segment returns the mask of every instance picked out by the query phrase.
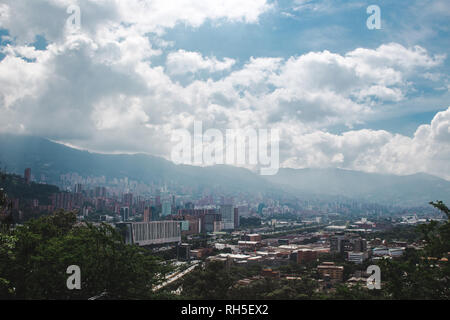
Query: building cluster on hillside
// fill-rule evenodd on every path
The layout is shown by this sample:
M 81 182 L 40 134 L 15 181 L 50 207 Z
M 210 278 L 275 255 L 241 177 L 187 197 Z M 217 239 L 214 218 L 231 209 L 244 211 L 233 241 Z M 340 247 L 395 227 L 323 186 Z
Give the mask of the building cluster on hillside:
M 215 256 L 209 257 L 209 261 L 226 261 L 231 259 L 235 264 L 242 265 L 248 265 L 256 263 L 262 263 L 265 265 L 282 265 L 292 262 L 300 264 L 305 264 L 317 260 L 319 254 L 329 252 L 329 248 L 320 243 L 316 243 L 307 245 L 294 244 L 290 244 L 288 239 L 276 239 L 276 243 L 263 241 L 261 235 L 257 234 L 244 234 L 238 242 L 238 246 L 229 246 L 221 244 L 216 244 L 217 249 L 223 249 L 227 247 L 231 249 L 232 253 L 221 253 Z
M 389 247 L 386 245 L 381 245 L 381 241 L 370 241 L 368 244 L 367 240 L 362 238 L 358 235 L 351 233 L 336 232 L 333 236 L 330 237 L 330 252 L 343 254 L 348 261 L 360 264 L 369 258 L 373 260 L 381 258 L 394 258 L 402 256 L 405 250 L 406 243 L 400 242 L 394 242 L 390 243 Z

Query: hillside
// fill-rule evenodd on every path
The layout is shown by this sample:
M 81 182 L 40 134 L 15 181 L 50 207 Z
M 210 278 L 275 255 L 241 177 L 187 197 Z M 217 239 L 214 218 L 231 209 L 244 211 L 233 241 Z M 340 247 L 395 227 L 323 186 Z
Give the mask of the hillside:
M 276 176 L 261 176 L 246 169 L 223 165 L 208 167 L 199 167 L 175 164 L 162 158 L 142 154 L 130 155 L 109 155 L 92 153 L 75 149 L 37 137 L 6 135 L 0 135 L 0 164 L 9 171 L 22 174 L 25 167 L 31 167 L 37 178 L 42 174 L 46 175 L 50 182 L 58 181 L 61 174 L 76 172 L 83 176 L 104 176 L 108 179 L 128 177 L 130 179 L 143 182 L 160 184 L 169 183 L 186 186 L 210 189 L 219 187 L 223 190 L 233 192 L 238 191 L 252 193 L 269 192 L 280 195 L 295 195 L 303 198 L 314 197 L 332 197 L 339 196 L 384 204 L 407 206 L 426 205 L 429 201 L 437 199 L 450 202 L 450 182 L 424 173 L 404 176 L 370 173 L 338 169 L 281 169 Z
M 332 168 L 328 169 L 280 169 L 277 175 L 265 177 L 269 182 L 283 186 L 298 193 L 308 193 L 328 195 L 338 195 L 347 197 L 364 199 L 371 202 L 381 202 L 385 204 L 408 206 L 413 206 L 427 203 L 431 200 L 441 199 L 445 201 L 449 202 L 450 198 L 450 182 L 434 176 L 422 173 L 411 175 L 402 176 L 362 172 Z
M 20 176 L 13 174 L 4 174 L 0 180 L 0 189 L 5 189 L 8 198 L 12 199 L 31 200 L 35 199 L 39 200 L 39 204 L 43 205 L 47 205 L 51 204 L 50 197 L 53 193 L 59 192 L 59 188 L 55 186 L 51 185 L 32 183 L 28 184 L 24 181 L 26 180 Z

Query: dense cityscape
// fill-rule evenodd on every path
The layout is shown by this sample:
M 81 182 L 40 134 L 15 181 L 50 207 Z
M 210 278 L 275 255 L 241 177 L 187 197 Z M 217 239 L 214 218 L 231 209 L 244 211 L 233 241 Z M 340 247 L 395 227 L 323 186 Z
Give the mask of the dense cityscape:
M 0 0 L 0 301 L 18 317 L 17 311 L 37 309 L 19 306 L 18 301 L 84 301 L 82 307 L 70 306 L 57 316 L 81 312 L 79 317 L 94 316 L 83 307 L 86 303 L 99 306 L 104 319 L 106 310 L 126 312 L 126 317 L 161 317 L 169 319 L 281 319 L 283 310 L 301 318 L 309 314 L 305 308 L 311 305 L 312 317 L 383 317 L 391 314 L 384 306 L 400 305 L 401 318 L 410 318 L 405 312 L 422 308 L 418 300 L 433 300 L 434 305 L 450 299 L 450 23 L 450 1 L 444 0 L 96 0 Z M 42 314 L 53 313 L 53 305 Z
M 1 184 L 8 194 L 9 186 L 15 185 L 15 197 L 8 200 L 10 204 L 2 217 L 11 217 L 16 227 L 42 216 L 72 212 L 76 216 L 75 225 L 111 226 L 118 233 L 125 244 L 143 248 L 169 270 L 162 280 L 151 291 L 170 299 L 187 297 L 198 299 L 247 298 L 292 299 L 298 297 L 310 299 L 331 298 L 349 298 L 353 294 L 358 298 L 390 298 L 385 289 L 389 280 L 382 279 L 380 293 L 368 289 L 368 266 L 382 264 L 386 261 L 401 261 L 407 256 L 424 254 L 427 243 L 416 229 L 423 225 L 448 223 L 446 213 L 430 206 L 430 210 L 401 210 L 391 213 L 381 206 L 357 203 L 297 201 L 294 206 L 290 203 L 263 197 L 259 199 L 208 194 L 198 196 L 174 193 L 164 187 L 153 192 L 146 190 L 146 195 L 132 193 L 126 180 L 114 188 L 102 186 L 98 180 L 89 184 L 75 183 L 72 188 L 67 186 L 67 177 L 62 177 L 64 192 L 55 186 L 33 182 L 32 168 L 26 168 L 23 177 L 6 173 Z M 203 290 L 191 282 L 197 277 L 206 277 L 212 267 L 214 271 L 213 278 L 221 271 L 227 279 L 211 283 L 222 288 L 220 296 L 214 296 L 212 288 Z M 439 256 L 424 257 L 443 270 L 448 270 L 448 255 L 441 252 Z M 286 289 L 293 285 L 299 291 L 296 295 Z M 106 292 L 100 299 L 109 298 Z M 448 295 L 448 287 L 441 294 Z

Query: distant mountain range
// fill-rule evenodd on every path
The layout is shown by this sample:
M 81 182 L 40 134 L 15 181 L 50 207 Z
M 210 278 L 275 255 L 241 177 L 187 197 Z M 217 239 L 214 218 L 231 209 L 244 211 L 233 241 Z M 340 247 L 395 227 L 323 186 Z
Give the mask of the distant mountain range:
M 384 174 L 370 173 L 332 168 L 330 169 L 281 169 L 277 175 L 273 176 L 266 176 L 271 183 L 284 186 L 293 192 L 302 193 L 332 195 L 337 195 L 357 199 L 362 199 L 371 202 L 393 205 L 408 206 L 419 206 L 428 204 L 429 201 L 440 200 L 450 203 L 450 182 L 432 175 L 421 173 L 403 176 Z
M 77 172 L 80 176 L 104 176 L 108 179 L 128 177 L 130 179 L 143 182 L 161 184 L 165 183 L 176 184 L 198 188 L 219 189 L 231 192 L 266 193 L 295 195 L 304 198 L 315 197 L 343 197 L 385 204 L 403 206 L 425 206 L 430 200 L 442 200 L 450 204 L 450 182 L 434 176 L 422 173 L 405 176 L 369 173 L 338 169 L 280 169 L 276 176 L 263 176 L 246 169 L 228 166 L 199 167 L 175 164 L 162 158 L 143 154 L 129 155 L 109 155 L 92 153 L 75 149 L 37 137 L 0 134 L 0 166 L 6 167 L 7 171 L 22 174 L 25 168 L 30 167 L 37 178 L 43 173 L 52 182 L 58 181 L 61 174 Z

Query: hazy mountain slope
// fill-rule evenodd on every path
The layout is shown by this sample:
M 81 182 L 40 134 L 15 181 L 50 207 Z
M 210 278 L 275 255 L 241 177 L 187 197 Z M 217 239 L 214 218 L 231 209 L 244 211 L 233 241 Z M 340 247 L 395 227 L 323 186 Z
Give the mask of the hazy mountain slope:
M 402 176 L 368 173 L 338 169 L 281 169 L 276 176 L 262 176 L 245 169 L 228 166 L 199 167 L 174 164 L 162 158 L 142 154 L 132 155 L 111 155 L 97 154 L 78 150 L 37 137 L 19 136 L 2 134 L 0 138 L 0 162 L 8 171 L 23 174 L 24 168 L 31 167 L 34 175 L 38 178 L 43 173 L 53 182 L 58 181 L 61 174 L 76 172 L 83 176 L 104 176 L 109 179 L 126 177 L 147 183 L 173 183 L 191 187 L 219 188 L 229 191 L 240 191 L 252 193 L 262 192 L 285 193 L 294 194 L 304 198 L 314 196 L 340 196 L 388 204 L 413 206 L 418 205 L 425 205 L 431 200 L 443 200 L 450 204 L 450 182 L 427 174 L 419 174 Z
M 273 176 L 267 176 L 266 179 L 271 182 L 289 187 L 301 193 L 304 192 L 328 195 L 340 195 L 353 198 L 362 198 L 370 201 L 406 205 L 426 204 L 430 200 L 442 199 L 450 203 L 450 182 L 434 176 L 422 173 L 405 176 L 369 173 L 339 169 L 331 168 L 333 169 L 281 169 L 277 175 Z
M 185 185 L 210 187 L 217 186 L 227 189 L 238 191 L 258 192 L 270 190 L 274 190 L 266 180 L 246 169 L 227 166 L 217 166 L 204 168 L 200 167 L 181 165 L 176 165 L 164 159 L 143 154 L 129 155 L 108 155 L 92 153 L 78 150 L 40 138 L 24 136 L 0 135 L 0 163 L 8 171 L 23 174 L 24 168 L 31 167 L 33 174 L 37 177 L 44 173 L 52 181 L 58 181 L 60 174 L 76 172 L 83 176 L 104 176 L 108 178 L 118 178 L 127 177 L 131 179 L 148 183 L 153 182 L 158 183 L 173 182 Z

